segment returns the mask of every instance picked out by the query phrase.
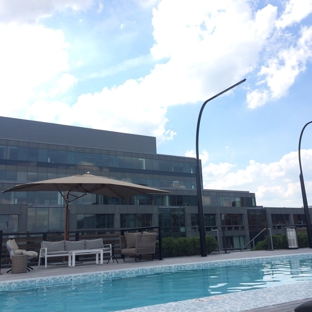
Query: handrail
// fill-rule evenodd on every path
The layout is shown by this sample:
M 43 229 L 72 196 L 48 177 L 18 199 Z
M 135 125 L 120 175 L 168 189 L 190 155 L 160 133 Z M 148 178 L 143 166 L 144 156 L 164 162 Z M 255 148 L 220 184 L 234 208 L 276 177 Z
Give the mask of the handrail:
M 253 249 L 254 247 L 254 241 L 263 231 L 268 230 L 269 230 L 270 234 L 271 241 L 271 245 L 272 249 L 270 250 L 273 250 L 273 242 L 272 237 L 271 228 L 264 228 L 264 229 L 260 231 L 257 235 L 244 246 L 240 251 L 243 251 L 245 248 L 246 247 L 252 242 L 253 242 Z

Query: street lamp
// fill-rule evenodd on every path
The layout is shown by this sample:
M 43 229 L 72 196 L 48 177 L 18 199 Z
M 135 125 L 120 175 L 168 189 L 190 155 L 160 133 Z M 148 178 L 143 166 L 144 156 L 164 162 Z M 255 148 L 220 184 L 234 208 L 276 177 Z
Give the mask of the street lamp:
M 302 170 L 301 159 L 301 141 L 303 133 L 305 129 L 308 124 L 312 123 L 312 121 L 311 121 L 307 123 L 306 123 L 301 132 L 299 141 L 298 154 L 299 160 L 300 174 L 299 176 L 300 180 L 301 188 L 303 203 L 304 210 L 306 221 L 307 230 L 309 245 L 310 248 L 312 248 L 312 240 L 311 223 L 308 205 L 306 194 L 305 186 L 304 181 Z
M 202 182 L 200 170 L 199 151 L 198 145 L 200 124 L 201 116 L 206 104 L 210 101 L 221 95 L 234 88 L 240 84 L 246 81 L 246 79 L 243 79 L 243 80 L 237 83 L 226 89 L 214 96 L 208 99 L 203 103 L 198 117 L 196 133 L 196 184 L 197 192 L 198 210 L 199 230 L 200 238 L 201 256 L 206 258 L 207 254 L 206 241 L 205 233 L 204 216 L 203 212 L 202 191 Z

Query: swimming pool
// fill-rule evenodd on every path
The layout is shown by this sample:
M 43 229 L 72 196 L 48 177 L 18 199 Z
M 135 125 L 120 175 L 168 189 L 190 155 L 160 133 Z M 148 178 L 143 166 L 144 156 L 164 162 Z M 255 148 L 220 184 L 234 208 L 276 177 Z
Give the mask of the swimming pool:
M 93 276 L 89 274 L 85 275 L 81 274 L 61 279 L 58 277 L 50 280 L 40 279 L 18 282 L 18 285 L 3 285 L 0 293 L 1 311 L 14 311 L 22 309 L 24 311 L 81 311 L 85 310 L 104 311 L 114 311 L 163 303 L 240 292 L 245 290 L 258 289 L 304 281 L 312 280 L 312 273 L 311 268 L 312 260 L 311 255 L 297 255 L 289 257 L 274 257 L 199 263 L 158 267 L 145 269 L 125 270 L 98 273 Z M 2 291 L 6 289 L 11 291 Z

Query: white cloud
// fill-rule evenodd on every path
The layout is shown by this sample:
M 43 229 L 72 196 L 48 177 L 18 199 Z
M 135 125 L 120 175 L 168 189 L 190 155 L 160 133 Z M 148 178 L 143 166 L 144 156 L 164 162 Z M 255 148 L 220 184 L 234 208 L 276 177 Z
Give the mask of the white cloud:
M 103 3 L 100 1 L 98 5 L 98 9 L 97 12 L 99 15 L 102 11 L 104 7 Z
M 139 5 L 144 9 L 147 9 L 155 6 L 160 0 L 132 0 L 135 2 Z
M 139 79 L 131 79 L 111 89 L 105 88 L 98 93 L 81 95 L 71 109 L 72 122 L 77 124 L 110 130 L 155 135 L 158 143 L 172 139 L 175 132 L 167 128 L 167 108 L 171 106 L 198 102 L 240 80 L 256 66 L 259 52 L 271 33 L 276 17 L 276 8 L 269 5 L 260 10 L 254 15 L 247 2 L 243 1 L 234 4 L 230 1 L 219 1 L 212 4 L 198 0 L 193 3 L 186 1 L 173 1 L 163 0 L 154 11 L 153 23 L 155 43 L 151 50 L 152 56 L 157 60 L 161 60 L 149 74 Z M 176 22 L 171 23 L 173 14 Z M 84 111 L 87 106 L 89 111 Z M 95 117 L 94 111 L 98 112 Z M 226 26 L 230 23 L 231 27 Z
M 312 12 L 312 0 L 291 0 L 286 3 L 285 10 L 281 16 L 276 22 L 276 26 L 279 28 L 284 28 L 293 24 L 299 22 L 306 17 Z
M 84 10 L 92 6 L 94 0 L 29 0 L 25 1 L 15 0 L 0 0 L 0 18 L 1 22 L 12 22 L 12 21 L 20 23 L 32 23 L 40 19 L 45 17 L 50 16 L 57 11 L 65 11 L 66 9 L 70 9 L 76 11 Z
M 28 115 L 27 111 L 32 102 L 43 94 L 47 94 L 51 91 L 55 97 L 59 92 L 63 93 L 76 82 L 75 78 L 71 75 L 67 73 L 69 69 L 68 60 L 67 45 L 62 31 L 49 29 L 39 25 L 20 25 L 12 24 L 6 25 L 0 24 L 0 40 L 2 44 L 0 51 L 0 68 L 1 102 L 7 104 L 1 107 L 3 115 L 18 117 L 24 117 Z
M 301 190 L 299 180 L 299 165 L 297 152 L 292 152 L 285 155 L 277 162 L 266 164 L 262 164 L 252 160 L 246 168 L 235 171 L 235 165 L 227 163 L 215 164 L 209 163 L 209 165 L 203 167 L 203 176 L 204 188 L 211 189 L 242 190 L 248 191 L 256 193 L 257 204 L 269 207 L 302 207 Z M 311 161 L 312 155 L 312 149 L 307 150 L 301 150 L 301 158 L 303 165 L 303 172 L 305 180 L 305 187 L 307 191 L 308 202 L 312 203 L 312 194 L 310 191 L 312 188 L 312 165 Z
M 262 65 L 258 75 L 262 78 L 265 77 L 261 82 L 266 84 L 261 90 L 257 89 L 247 93 L 247 102 L 249 108 L 253 109 L 263 105 L 270 100 L 275 100 L 287 95 L 289 89 L 294 83 L 298 75 L 306 69 L 306 63 L 311 61 L 312 57 L 312 27 L 303 27 L 301 30 L 301 35 L 298 39 L 295 45 L 291 45 L 290 47 L 282 49 L 278 52 L 276 57 L 272 57 L 267 60 L 266 65 Z
M 1 24 L 1 40 L 0 61 L 4 69 L 0 73 L 0 80 L 4 83 L 5 91 L 1 96 L 1 100 L 9 104 L 2 112 L 3 115 L 19 117 L 26 116 L 46 121 L 47 115 L 41 107 L 55 107 L 55 103 L 62 103 L 62 107 L 71 113 L 66 116 L 66 124 L 73 124 L 109 130 L 154 135 L 159 143 L 173 138 L 176 132 L 168 127 L 167 113 L 168 107 L 201 101 L 253 73 L 259 66 L 264 48 L 270 44 L 272 49 L 272 39 L 276 34 L 277 7 L 269 4 L 256 11 L 247 0 L 232 1 L 226 0 L 215 1 L 197 0 L 192 1 L 170 0 L 162 0 L 154 10 L 152 19 L 154 43 L 150 51 L 151 56 L 136 56 L 104 71 L 100 67 L 95 74 L 89 75 L 93 79 L 121 73 L 147 63 L 158 62 L 150 73 L 138 79 L 126 79 L 113 88 L 103 88 L 94 93 L 78 94 L 77 99 L 69 98 L 66 93 L 77 81 L 69 66 L 81 60 L 84 68 L 88 66 L 90 56 L 67 48 L 68 39 L 61 30 L 48 29 L 38 24 L 40 18 L 66 10 L 72 11 L 85 10 L 92 7 L 95 11 L 103 9 L 100 1 L 84 0 L 29 0 L 18 7 L 17 0 L 1 2 L 0 15 L 6 15 L 5 21 L 18 21 L 22 24 Z M 277 57 L 271 57 L 259 71 L 259 76 L 264 81 L 256 90 L 252 90 L 246 95 L 250 108 L 255 108 L 286 94 L 300 72 L 305 69 L 305 63 L 310 59 L 311 37 L 311 28 L 304 28 L 295 46 L 281 45 Z M 51 115 L 51 121 L 63 120 L 63 110 Z M 102 51 L 97 51 L 94 44 L 94 57 L 99 57 Z M 32 21 L 34 25 L 24 25 L 24 21 Z M 155 1 L 150 1 L 147 5 L 155 5 Z M 70 57 L 74 57 L 76 61 L 70 62 Z M 88 16 L 83 16 L 83 20 L 87 20 Z M 69 50 L 76 54 L 71 56 Z
M 62 102 L 58 101 L 48 101 L 43 99 L 39 99 L 34 102 L 30 107 L 27 113 L 29 119 L 38 120 L 45 122 L 50 122 L 64 124 L 64 125 L 69 124 L 70 117 L 71 111 L 70 107 L 66 104 Z
M 202 166 L 209 160 L 209 156 L 208 152 L 204 150 L 200 155 L 199 153 L 199 159 L 201 160 Z M 196 152 L 192 150 L 188 150 L 187 152 L 186 150 L 185 156 L 187 157 L 191 157 L 196 158 Z

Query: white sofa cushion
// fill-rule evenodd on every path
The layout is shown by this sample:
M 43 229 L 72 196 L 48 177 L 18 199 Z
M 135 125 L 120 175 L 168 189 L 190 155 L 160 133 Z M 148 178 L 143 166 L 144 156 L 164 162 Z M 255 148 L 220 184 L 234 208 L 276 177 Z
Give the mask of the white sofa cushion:
M 65 249 L 68 251 L 77 250 L 81 250 L 85 249 L 85 241 L 83 240 L 79 241 L 65 241 Z
M 49 252 L 60 251 L 64 251 L 65 249 L 65 242 L 63 239 L 62 241 L 56 242 L 43 241 L 41 245 L 42 248 L 47 248 L 48 253 Z

